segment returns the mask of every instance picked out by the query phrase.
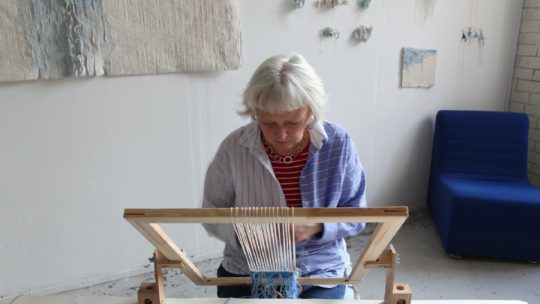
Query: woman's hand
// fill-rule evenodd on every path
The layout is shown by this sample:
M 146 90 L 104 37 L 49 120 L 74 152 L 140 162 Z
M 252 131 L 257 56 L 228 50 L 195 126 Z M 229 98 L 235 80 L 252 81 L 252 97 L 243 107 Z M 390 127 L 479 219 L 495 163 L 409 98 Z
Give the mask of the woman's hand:
M 295 224 L 294 227 L 294 239 L 295 243 L 298 243 L 303 241 L 311 237 L 312 236 L 323 232 L 323 224 L 319 223 L 315 224 Z

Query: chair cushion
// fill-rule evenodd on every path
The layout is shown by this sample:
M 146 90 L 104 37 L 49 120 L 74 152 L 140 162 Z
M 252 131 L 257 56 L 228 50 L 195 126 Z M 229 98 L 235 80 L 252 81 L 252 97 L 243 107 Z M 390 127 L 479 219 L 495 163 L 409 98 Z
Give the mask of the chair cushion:
M 537 240 L 540 233 L 540 189 L 533 186 L 527 182 L 511 182 L 505 181 L 472 179 L 443 175 L 440 179 L 440 185 L 442 190 L 447 196 L 450 208 L 444 211 L 450 214 L 438 214 L 447 218 L 446 227 L 441 227 L 446 235 L 442 238 L 446 251 L 453 254 L 477 256 L 489 256 L 503 258 L 513 258 L 533 260 L 540 260 L 540 244 Z
M 490 206 L 502 204 L 511 204 L 508 206 L 514 208 L 519 206 L 528 205 L 532 207 L 540 208 L 540 188 L 536 188 L 527 182 L 516 181 L 512 182 L 506 179 L 502 180 L 475 179 L 449 176 L 442 174 L 440 179 L 443 185 L 448 187 L 457 201 L 469 201 L 481 205 Z

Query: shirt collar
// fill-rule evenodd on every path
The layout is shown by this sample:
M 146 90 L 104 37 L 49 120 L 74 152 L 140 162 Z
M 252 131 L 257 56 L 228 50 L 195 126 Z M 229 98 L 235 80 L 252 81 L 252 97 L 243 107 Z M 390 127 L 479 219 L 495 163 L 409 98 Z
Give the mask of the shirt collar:
M 263 146 L 260 139 L 260 129 L 257 121 L 253 120 L 252 122 L 245 126 L 245 130 L 239 139 L 239 143 L 243 146 L 249 149 L 250 153 L 255 154 L 261 154 L 265 153 Z M 328 138 L 326 131 L 325 131 L 323 122 L 319 120 L 319 121 L 310 123 L 308 129 L 310 133 L 310 140 L 313 145 L 319 150 Z
M 328 138 L 328 136 L 324 128 L 324 126 L 323 122 L 319 120 L 319 121 L 310 124 L 309 128 L 310 136 L 310 141 L 319 151 L 324 143 Z

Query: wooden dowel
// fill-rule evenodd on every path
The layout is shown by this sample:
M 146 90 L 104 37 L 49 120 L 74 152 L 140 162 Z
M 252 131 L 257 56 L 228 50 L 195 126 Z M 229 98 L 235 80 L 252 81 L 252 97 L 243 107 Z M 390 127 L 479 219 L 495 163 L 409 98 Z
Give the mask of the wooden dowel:
M 392 221 L 398 218 L 408 218 L 408 209 L 405 205 L 397 207 L 365 208 L 294 208 L 294 216 L 288 219 L 283 219 L 269 218 L 274 222 L 291 221 L 294 223 L 299 223 L 308 224 L 330 222 L 367 222 L 380 223 Z M 239 220 L 231 216 L 231 209 L 227 208 L 178 208 L 176 209 L 125 209 L 124 214 L 124 218 L 140 222 L 151 223 L 232 223 Z
M 207 276 L 205 284 L 199 284 L 197 285 L 220 286 L 226 286 L 247 285 L 251 283 L 251 277 L 218 277 L 208 278 Z M 304 285 L 336 285 L 354 283 L 359 283 L 357 282 L 352 282 L 345 278 L 317 278 L 299 277 L 297 280 L 299 284 Z

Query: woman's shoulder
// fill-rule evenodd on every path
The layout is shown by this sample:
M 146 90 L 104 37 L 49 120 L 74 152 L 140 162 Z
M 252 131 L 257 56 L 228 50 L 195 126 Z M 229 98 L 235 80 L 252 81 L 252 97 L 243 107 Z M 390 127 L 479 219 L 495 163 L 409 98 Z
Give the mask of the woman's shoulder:
M 232 146 L 243 145 L 247 142 L 251 141 L 255 135 L 257 131 L 252 122 L 236 129 L 231 132 L 222 140 L 221 145 L 221 149 L 228 149 L 232 147 Z
M 245 125 L 234 130 L 227 135 L 223 140 L 223 142 L 234 141 L 238 141 L 238 140 L 245 131 Z
M 236 129 L 231 132 L 225 137 L 224 141 L 239 141 L 241 138 L 246 137 L 250 137 L 257 132 L 256 125 L 252 122 L 251 122 Z
M 345 128 L 338 124 L 334 122 L 328 121 L 324 120 L 326 121 L 323 121 L 323 126 L 327 134 L 328 138 L 329 141 L 338 140 L 345 140 L 351 137 L 349 133 Z

